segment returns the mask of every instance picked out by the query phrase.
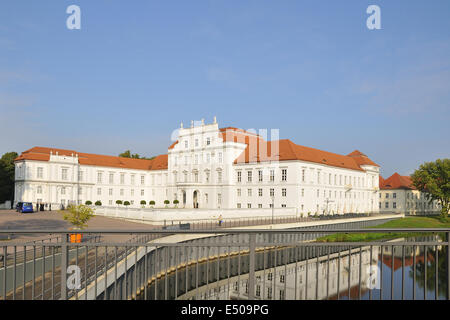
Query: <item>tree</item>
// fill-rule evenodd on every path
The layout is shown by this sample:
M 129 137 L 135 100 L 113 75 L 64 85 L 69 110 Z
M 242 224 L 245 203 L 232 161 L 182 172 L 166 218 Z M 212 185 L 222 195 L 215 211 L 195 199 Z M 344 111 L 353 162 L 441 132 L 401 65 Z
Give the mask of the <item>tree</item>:
M 128 201 L 124 201 L 124 205 L 127 206 L 131 205 L 130 204 L 130 202 Z
M 85 202 L 85 205 L 89 205 L 87 206 L 92 205 L 92 202 L 88 200 L 88 201 Z
M 93 209 L 85 205 L 80 204 L 76 206 L 72 205 L 68 207 L 68 213 L 67 213 L 63 216 L 64 220 L 69 221 L 75 228 L 80 229 L 87 227 L 87 223 L 89 219 L 93 217 Z
M 169 203 L 170 205 L 170 201 L 168 200 L 164 200 L 164 204 L 166 205 L 166 208 Z
M 126 150 L 126 151 L 120 154 L 119 153 L 119 157 L 130 158 L 136 159 L 140 159 L 151 160 L 155 158 L 155 157 L 146 158 L 148 157 L 142 157 L 138 154 L 132 154 L 130 150 Z
M 117 200 L 116 203 L 117 205 L 121 205 L 122 203 L 122 201 L 121 200 Z
M 176 208 L 179 203 L 179 200 L 175 199 L 174 201 L 173 199 L 173 204 L 174 204 Z
M 146 201 L 145 200 L 141 200 L 140 203 L 141 205 L 145 206 L 146 205 Z
M 429 203 L 436 201 L 441 205 L 441 215 L 442 219 L 447 220 L 448 215 L 450 208 L 450 159 L 438 159 L 434 162 L 426 162 L 419 167 L 411 176 L 414 186 L 420 191 L 425 193 L 425 196 Z
M 149 201 L 149 205 L 154 206 L 155 205 L 155 201 L 154 200 L 150 200 L 152 201 Z
M 8 200 L 12 202 L 14 201 L 14 197 L 15 169 L 14 159 L 18 157 L 18 154 L 15 152 L 9 152 L 4 154 L 0 159 L 0 204 Z
M 95 205 L 98 206 L 102 206 L 102 202 L 99 200 L 95 202 Z

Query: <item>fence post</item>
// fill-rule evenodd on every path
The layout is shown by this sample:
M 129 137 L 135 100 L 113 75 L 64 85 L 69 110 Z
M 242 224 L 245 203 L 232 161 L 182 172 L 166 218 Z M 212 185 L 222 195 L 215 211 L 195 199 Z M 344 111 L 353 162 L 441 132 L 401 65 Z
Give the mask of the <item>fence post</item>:
M 67 273 L 68 253 L 68 247 L 67 242 L 69 237 L 67 233 L 62 235 L 61 240 L 61 300 L 67 300 Z
M 447 299 L 450 300 L 450 232 L 447 232 Z
M 249 290 L 248 297 L 249 301 L 254 299 L 255 289 L 255 262 L 256 240 L 256 234 L 252 233 L 249 236 Z

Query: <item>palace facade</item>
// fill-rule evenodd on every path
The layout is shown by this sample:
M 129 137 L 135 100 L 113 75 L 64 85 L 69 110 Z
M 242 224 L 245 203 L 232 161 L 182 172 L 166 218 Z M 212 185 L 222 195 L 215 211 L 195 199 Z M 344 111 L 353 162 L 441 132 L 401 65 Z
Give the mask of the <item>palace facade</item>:
M 262 135 L 232 127 L 220 128 L 215 118 L 213 123 L 196 125 L 192 122 L 190 128 L 179 127 L 177 140 L 168 148 L 167 154 L 159 155 L 151 160 L 147 160 L 83 153 L 72 150 L 36 147 L 23 152 L 15 161 L 16 170 L 15 185 L 15 201 L 43 202 L 55 205 L 101 201 L 103 206 L 116 206 L 116 200 L 130 201 L 130 207 L 141 207 L 141 201 L 145 201 L 148 208 L 150 201 L 155 201 L 154 208 L 164 208 L 166 199 L 170 202 L 169 207 L 218 209 L 223 208 L 297 208 L 303 214 L 330 214 L 378 212 L 379 186 L 379 166 L 362 153 L 356 150 L 345 156 L 299 145 L 287 139 L 269 141 Z M 175 206 L 174 199 L 179 201 Z

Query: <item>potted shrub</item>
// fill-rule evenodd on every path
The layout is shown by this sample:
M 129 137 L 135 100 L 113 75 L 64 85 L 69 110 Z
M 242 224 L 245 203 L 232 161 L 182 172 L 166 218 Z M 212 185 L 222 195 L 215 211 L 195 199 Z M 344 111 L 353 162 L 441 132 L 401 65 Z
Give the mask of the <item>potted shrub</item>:
M 153 200 L 149 201 L 149 205 L 153 208 L 154 204 L 155 206 L 155 202 L 156 201 Z
M 118 205 L 122 205 L 122 201 L 121 200 L 117 200 L 116 203 Z
M 88 201 L 85 202 L 85 205 L 89 206 L 92 205 L 92 202 L 88 200 Z
M 143 209 L 145 207 L 146 203 L 146 201 L 145 200 L 141 200 L 140 203 Z
M 124 201 L 124 203 L 122 203 L 126 206 L 129 206 L 130 204 L 130 202 L 128 201 Z
M 87 227 L 87 223 L 93 216 L 94 210 L 88 206 L 80 204 L 81 205 L 72 205 L 68 207 L 68 212 L 63 216 L 64 220 L 69 221 L 73 226 L 72 230 L 81 230 Z M 82 240 L 82 234 L 78 234 L 70 234 L 70 242 L 75 243 L 80 243 Z
M 173 199 L 173 203 L 175 206 L 176 209 L 178 206 L 179 202 L 176 198 L 174 201 Z
M 165 207 L 167 208 L 170 203 L 170 201 L 168 200 L 164 200 Z
M 95 205 L 98 206 L 102 206 L 102 202 L 98 200 L 98 201 L 95 202 Z

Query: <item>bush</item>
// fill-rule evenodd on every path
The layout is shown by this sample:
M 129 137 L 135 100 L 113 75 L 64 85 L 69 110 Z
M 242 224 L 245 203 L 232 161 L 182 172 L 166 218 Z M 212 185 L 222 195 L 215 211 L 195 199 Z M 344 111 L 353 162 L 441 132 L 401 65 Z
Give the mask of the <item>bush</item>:
M 177 205 L 175 204 L 179 204 L 179 201 L 178 200 L 174 200 L 173 203 L 173 204 Z
M 85 202 L 85 205 L 89 205 L 87 206 L 92 205 L 92 202 L 88 200 L 88 201 Z
M 130 204 L 130 202 L 128 201 L 124 201 L 124 203 L 122 203 L 126 206 L 129 206 Z
M 116 204 L 121 205 L 122 203 L 122 201 L 121 200 L 117 200 L 116 203 Z
M 146 201 L 145 200 L 141 200 L 140 203 L 141 205 L 145 206 L 146 205 Z
M 98 200 L 98 201 L 95 202 L 95 205 L 98 206 L 102 206 L 102 202 Z
M 155 205 L 155 201 L 152 200 L 148 203 L 151 205 Z

